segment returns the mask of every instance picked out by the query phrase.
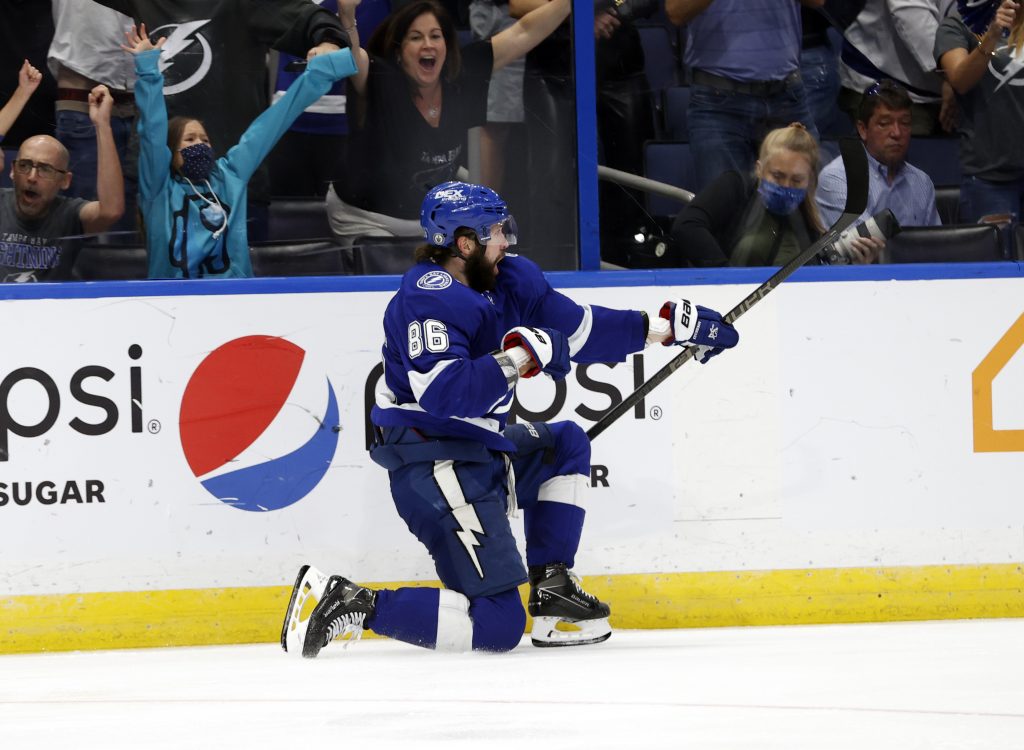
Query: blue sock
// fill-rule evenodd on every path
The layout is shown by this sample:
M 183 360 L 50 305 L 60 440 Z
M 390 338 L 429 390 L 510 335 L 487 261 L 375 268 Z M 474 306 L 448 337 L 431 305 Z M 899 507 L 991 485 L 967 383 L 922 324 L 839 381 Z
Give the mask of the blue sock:
M 378 590 L 374 616 L 366 621 L 366 627 L 377 634 L 426 648 L 435 648 L 437 632 L 439 590 L 435 588 L 422 588 L 404 587 L 395 590 L 383 589 Z
M 571 568 L 574 564 L 574 559 L 582 533 L 585 512 L 579 507 L 559 502 L 540 501 L 525 511 L 525 532 L 527 543 L 527 562 L 529 566 L 546 564 L 553 562 L 562 562 Z

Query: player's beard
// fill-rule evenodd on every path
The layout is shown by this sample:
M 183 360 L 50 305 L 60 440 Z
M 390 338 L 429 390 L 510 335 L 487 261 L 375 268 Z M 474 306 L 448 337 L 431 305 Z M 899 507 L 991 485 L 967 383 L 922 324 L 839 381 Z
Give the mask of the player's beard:
M 481 293 L 494 290 L 496 283 L 496 264 L 486 259 L 486 247 L 477 242 L 477 249 L 466 259 L 465 274 L 470 288 Z

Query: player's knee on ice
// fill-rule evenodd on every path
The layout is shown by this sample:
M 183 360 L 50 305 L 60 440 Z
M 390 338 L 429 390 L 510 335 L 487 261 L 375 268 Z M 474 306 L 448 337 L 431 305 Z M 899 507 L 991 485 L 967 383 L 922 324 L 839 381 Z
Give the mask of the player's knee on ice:
M 472 649 L 476 650 L 496 652 L 507 652 L 518 646 L 525 631 L 526 621 L 526 614 L 517 589 L 512 589 L 491 596 L 474 598 L 471 602 L 469 613 L 473 623 Z

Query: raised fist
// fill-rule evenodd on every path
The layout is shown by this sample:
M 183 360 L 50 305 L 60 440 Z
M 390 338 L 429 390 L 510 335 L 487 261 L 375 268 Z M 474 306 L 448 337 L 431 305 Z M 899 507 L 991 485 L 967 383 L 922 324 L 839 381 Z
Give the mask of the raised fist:
M 509 330 L 503 337 L 501 347 L 505 352 L 520 346 L 530 357 L 529 363 L 520 369 L 521 377 L 528 378 L 544 372 L 557 380 L 563 379 L 570 370 L 568 343 L 563 334 L 556 330 L 522 326 L 518 326 Z

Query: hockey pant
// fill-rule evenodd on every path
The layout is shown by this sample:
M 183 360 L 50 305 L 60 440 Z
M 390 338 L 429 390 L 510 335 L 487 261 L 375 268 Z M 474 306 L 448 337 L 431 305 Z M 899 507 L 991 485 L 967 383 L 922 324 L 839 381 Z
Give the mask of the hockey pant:
M 509 425 L 504 434 L 518 449 L 510 456 L 514 481 L 509 474 L 505 455 L 468 441 L 452 440 L 448 458 L 438 456 L 431 460 L 414 460 L 389 470 L 392 495 L 398 511 L 410 530 L 428 548 L 445 589 L 407 588 L 379 591 L 376 612 L 366 623 L 373 632 L 425 647 L 456 651 L 475 650 L 503 651 L 515 648 L 524 632 L 526 617 L 517 589 L 528 577 L 508 520 L 517 505 L 523 515 L 528 565 L 563 562 L 572 567 L 581 535 L 584 516 L 583 496 L 590 477 L 590 445 L 584 431 L 572 422 Z M 423 458 L 424 438 L 411 429 L 393 428 L 385 431 L 385 444 L 392 456 L 403 451 L 417 459 Z M 442 447 L 450 441 L 430 441 Z

